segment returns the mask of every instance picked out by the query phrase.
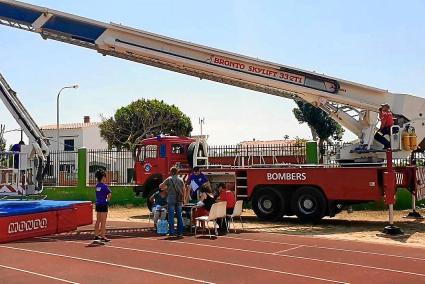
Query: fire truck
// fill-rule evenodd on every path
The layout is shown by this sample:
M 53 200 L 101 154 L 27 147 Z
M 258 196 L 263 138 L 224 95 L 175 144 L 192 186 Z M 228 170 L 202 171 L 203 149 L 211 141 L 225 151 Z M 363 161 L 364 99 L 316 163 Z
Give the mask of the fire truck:
M 284 215 L 295 215 L 304 220 L 317 220 L 325 216 L 333 216 L 345 205 L 361 202 L 381 200 L 384 195 L 388 204 L 393 203 L 395 187 L 408 187 L 417 200 L 424 198 L 423 167 L 409 166 L 392 169 L 391 158 L 407 158 L 417 149 L 425 149 L 425 99 L 412 95 L 392 93 L 386 90 L 355 83 L 325 75 L 196 44 L 113 23 L 106 23 L 38 6 L 11 0 L 0 0 L 0 24 L 39 34 L 44 39 L 49 39 L 91 49 L 105 56 L 112 56 L 196 77 L 294 100 L 300 100 L 313 104 L 326 112 L 335 120 L 358 137 L 357 142 L 342 148 L 337 159 L 342 163 L 336 166 L 318 165 L 259 165 L 243 166 L 209 165 L 207 147 L 204 141 L 189 138 L 163 137 L 147 139 L 140 146 L 137 154 L 138 160 L 135 164 L 137 188 L 146 197 L 165 176 L 170 166 L 178 164 L 187 174 L 193 166 L 202 165 L 212 183 L 223 181 L 234 184 L 237 197 L 251 200 L 256 214 L 262 218 L 271 219 Z M 389 136 L 391 143 L 391 151 L 384 151 L 373 139 L 377 129 L 378 109 L 383 102 L 390 105 L 396 120 Z M 380 165 L 385 159 L 390 161 L 387 168 Z
M 135 166 L 137 190 L 147 197 L 157 190 L 159 184 L 168 176 L 170 167 L 178 166 L 183 179 L 190 173 L 194 165 L 199 166 L 207 177 L 213 189 L 220 183 L 225 183 L 227 187 L 234 190 L 237 198 L 251 201 L 252 207 L 257 216 L 263 219 L 272 220 L 285 216 L 296 215 L 301 221 L 316 221 L 325 216 L 334 216 L 347 206 L 360 203 L 375 201 L 381 201 L 384 196 L 391 199 L 395 192 L 391 193 L 389 183 L 393 183 L 396 188 L 408 188 L 420 199 L 425 198 L 423 185 L 425 173 L 422 167 L 412 166 L 399 167 L 394 169 L 394 180 L 388 180 L 388 168 L 384 166 L 378 166 L 374 164 L 346 165 L 272 164 L 228 165 L 209 163 L 207 146 L 204 140 L 183 137 L 165 136 L 160 136 L 143 140 L 137 150 Z

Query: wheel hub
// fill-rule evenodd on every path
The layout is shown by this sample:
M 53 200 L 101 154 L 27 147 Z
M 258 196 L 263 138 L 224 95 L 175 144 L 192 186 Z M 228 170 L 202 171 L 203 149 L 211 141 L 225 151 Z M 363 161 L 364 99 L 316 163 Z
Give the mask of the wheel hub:
M 270 200 L 266 199 L 263 201 L 263 208 L 267 210 L 270 210 L 272 207 L 272 202 Z
M 301 196 L 298 201 L 298 206 L 301 212 L 302 212 L 305 214 L 311 214 L 316 211 L 317 203 L 315 199 L 308 195 L 303 195 L 305 196 Z
M 304 208 L 308 210 L 311 210 L 313 208 L 314 204 L 312 200 L 308 199 L 306 199 L 305 201 L 304 199 L 303 206 Z

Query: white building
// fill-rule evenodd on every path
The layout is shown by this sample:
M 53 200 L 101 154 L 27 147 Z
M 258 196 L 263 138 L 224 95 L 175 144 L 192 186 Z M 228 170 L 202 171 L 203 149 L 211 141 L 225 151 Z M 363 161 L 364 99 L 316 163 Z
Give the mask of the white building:
M 82 123 L 59 124 L 59 151 L 76 151 L 80 148 L 84 147 L 90 149 L 106 149 L 108 145 L 106 141 L 100 136 L 99 122 L 91 122 L 89 116 L 84 116 L 84 119 Z M 55 151 L 58 149 L 57 128 L 57 124 L 53 125 L 46 125 L 41 127 L 41 129 L 50 142 L 50 146 L 49 147 L 50 151 Z
M 91 122 L 89 116 L 84 116 L 83 122 L 79 123 L 61 124 L 59 126 L 59 139 L 58 138 L 57 129 L 57 125 L 47 125 L 40 127 L 44 134 L 49 140 L 50 160 L 50 166 L 45 181 L 45 185 L 52 185 L 71 186 L 76 185 L 77 181 L 78 158 L 77 149 L 84 147 L 88 149 L 107 149 L 107 143 L 100 135 L 99 122 Z M 58 142 L 59 141 L 59 149 L 58 146 Z
M 133 181 L 133 170 L 134 164 L 131 152 L 125 151 L 108 150 L 108 144 L 100 135 L 99 122 L 91 122 L 89 116 L 85 116 L 82 123 L 59 124 L 59 153 L 58 150 L 57 128 L 56 124 L 52 125 L 47 125 L 40 127 L 44 134 L 50 140 L 50 167 L 45 181 L 45 185 L 73 186 L 77 184 L 78 155 L 77 150 L 83 147 L 88 150 L 87 157 L 87 172 L 89 179 L 88 183 L 92 185 L 95 181 L 94 174 L 96 170 L 100 168 L 105 170 L 107 175 L 107 182 L 110 184 L 124 184 Z

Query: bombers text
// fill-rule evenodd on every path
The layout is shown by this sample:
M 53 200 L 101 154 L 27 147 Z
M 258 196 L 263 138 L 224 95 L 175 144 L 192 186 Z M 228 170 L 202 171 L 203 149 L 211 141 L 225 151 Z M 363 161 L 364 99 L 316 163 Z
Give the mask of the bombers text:
M 303 181 L 307 179 L 306 173 L 290 173 L 280 172 L 278 173 L 267 173 L 266 176 L 267 180 L 289 180 L 287 181 L 296 180 Z

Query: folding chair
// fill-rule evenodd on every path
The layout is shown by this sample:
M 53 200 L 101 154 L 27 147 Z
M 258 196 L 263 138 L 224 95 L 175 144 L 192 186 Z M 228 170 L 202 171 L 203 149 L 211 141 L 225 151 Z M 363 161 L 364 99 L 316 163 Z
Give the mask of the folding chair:
M 218 206 L 217 219 L 223 219 L 227 230 L 227 226 L 226 213 L 227 201 L 222 201 L 217 203 L 220 205 Z
M 207 216 L 202 216 L 195 218 L 195 238 L 197 234 L 197 231 L 198 223 L 205 225 L 208 227 L 208 232 L 211 239 L 212 236 L 210 231 L 210 227 L 208 226 L 209 222 L 213 222 L 215 230 L 217 225 L 216 223 L 218 210 L 219 206 L 219 203 L 214 203 L 216 204 L 213 204 L 209 212 L 209 215 Z M 217 231 L 216 234 L 217 236 Z
M 241 216 L 242 214 L 243 204 L 243 200 L 238 200 L 235 204 L 232 214 L 228 214 L 227 216 L 230 220 L 231 221 L 227 224 L 228 226 L 228 230 L 229 232 L 230 224 L 233 224 L 234 230 L 236 234 L 236 229 L 235 225 L 234 220 L 235 217 L 239 217 L 241 223 L 242 229 L 243 231 L 244 229 L 243 224 Z

